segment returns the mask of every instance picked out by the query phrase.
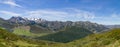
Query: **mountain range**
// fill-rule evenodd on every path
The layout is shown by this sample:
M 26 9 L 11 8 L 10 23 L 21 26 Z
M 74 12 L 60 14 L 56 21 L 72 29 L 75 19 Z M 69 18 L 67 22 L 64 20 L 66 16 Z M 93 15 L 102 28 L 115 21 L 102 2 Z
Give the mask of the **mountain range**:
M 120 29 L 119 31 L 119 26 L 117 25 L 103 25 L 95 23 L 93 23 L 89 21 L 74 21 L 76 22 L 70 21 L 50 21 L 39 18 L 35 19 L 36 18 L 31 18 L 15 17 L 11 17 L 10 19 L 6 20 L 5 20 L 1 18 L 0 19 L 0 46 L 3 47 L 9 47 L 7 46 L 16 47 L 99 47 L 103 46 L 103 47 L 107 46 L 105 47 L 115 46 L 119 46 L 120 43 L 118 43 L 120 38 L 119 37 Z M 113 29 L 116 28 L 118 29 Z
M 87 29 L 94 33 L 98 33 L 104 30 L 109 29 L 103 25 L 97 24 L 98 23 L 94 23 L 87 21 L 78 21 L 74 22 L 70 21 L 63 21 L 65 22 L 61 21 L 48 21 L 40 18 L 34 19 L 36 18 L 30 18 L 32 19 L 28 18 L 16 17 L 11 17 L 10 19 L 6 20 L 5 20 L 1 18 L 0 21 L 0 26 L 1 26 L 7 29 L 12 31 L 15 27 L 22 26 L 30 26 L 30 31 L 34 33 L 45 33 L 42 31 L 51 32 L 58 32 L 63 29 L 69 26 L 69 27 L 73 26 L 80 27 Z
M 116 28 L 120 28 L 120 25 L 106 25 L 106 27 L 111 29 Z

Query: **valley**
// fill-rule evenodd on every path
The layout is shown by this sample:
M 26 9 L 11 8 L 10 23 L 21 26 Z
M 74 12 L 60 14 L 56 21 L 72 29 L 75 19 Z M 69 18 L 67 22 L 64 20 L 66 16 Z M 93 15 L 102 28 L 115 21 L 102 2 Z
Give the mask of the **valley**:
M 120 7 L 120 0 L 0 0 L 0 47 L 120 47 Z
M 119 39 L 120 41 L 119 36 L 119 32 L 120 32 L 119 28 L 114 29 L 113 27 L 113 29 L 106 27 L 106 26 L 95 23 L 94 23 L 87 21 L 83 22 L 85 21 L 74 22 L 70 21 L 65 22 L 53 21 L 42 21 L 38 23 L 34 22 L 36 21 L 28 22 L 31 20 L 25 20 L 24 18 L 20 17 L 14 17 L 12 20 L 14 21 L 8 20 L 1 19 L 0 22 L 1 30 L 0 28 L 1 35 L 0 35 L 1 37 L 0 42 L 1 40 L 0 46 L 5 47 L 11 46 L 12 47 L 18 47 L 16 46 L 21 47 L 67 47 L 65 46 L 70 47 L 99 47 L 103 46 L 101 47 L 115 46 L 119 47 Z M 17 20 L 17 22 L 13 22 L 16 20 Z M 20 22 L 23 21 L 25 22 Z M 112 45 L 113 44 L 115 45 Z

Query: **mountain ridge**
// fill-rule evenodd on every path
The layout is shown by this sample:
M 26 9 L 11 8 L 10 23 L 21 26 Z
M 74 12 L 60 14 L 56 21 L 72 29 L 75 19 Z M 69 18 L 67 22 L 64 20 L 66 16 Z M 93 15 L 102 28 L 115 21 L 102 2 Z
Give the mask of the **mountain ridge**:
M 12 25 L 12 26 L 10 26 L 10 29 L 14 29 L 14 27 L 17 27 L 17 26 L 23 26 L 24 25 L 24 26 L 30 26 L 33 31 L 32 32 L 34 33 L 39 32 L 39 30 L 36 31 L 36 30 L 33 29 L 34 27 L 39 29 L 45 29 L 45 30 L 49 30 L 50 32 L 57 32 L 60 31 L 61 29 L 64 29 L 65 27 L 78 26 L 78 27 L 82 27 L 87 29 L 95 33 L 97 33 L 102 31 L 108 29 L 107 27 L 104 26 L 105 25 L 97 24 L 97 23 L 93 23 L 88 21 L 76 21 L 76 22 L 73 22 L 73 21 L 65 21 L 63 22 L 63 21 L 49 21 L 39 18 L 34 20 L 30 20 L 28 18 L 22 18 L 22 17 L 11 17 L 10 19 L 6 20 L 4 22 L 7 22 L 5 24 Z M 3 22 L 1 22 L 2 24 Z M 9 26 L 8 26 L 9 27 Z M 12 27 L 12 28 L 11 28 Z

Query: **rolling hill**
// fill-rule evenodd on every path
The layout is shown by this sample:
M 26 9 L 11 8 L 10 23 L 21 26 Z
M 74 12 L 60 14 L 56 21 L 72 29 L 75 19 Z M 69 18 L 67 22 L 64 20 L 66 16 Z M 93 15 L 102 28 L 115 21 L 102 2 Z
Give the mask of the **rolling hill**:
M 88 36 L 81 39 L 75 40 L 68 43 L 66 43 L 55 45 L 50 45 L 50 47 L 120 47 L 120 29 L 118 28 L 114 29 L 112 29 L 103 33 L 99 34 L 93 34 Z
M 67 44 L 68 45 L 79 47 L 119 47 L 120 45 L 120 29 L 119 28 L 117 29 L 113 29 L 101 34 L 93 34 L 82 39 L 76 40 Z
M 107 31 L 103 33 L 98 34 L 94 34 L 85 29 L 81 28 L 74 27 L 68 28 L 67 28 L 63 30 L 60 32 L 54 34 L 46 35 L 51 37 L 55 39 L 51 41 L 62 42 L 68 42 L 66 43 L 57 43 L 48 41 L 38 40 L 31 40 L 22 38 L 12 33 L 7 31 L 2 28 L 0 28 L 0 47 L 119 47 L 120 45 L 120 29 L 114 29 Z M 44 39 L 48 39 L 45 35 L 44 37 L 43 35 Z M 76 38 L 78 39 L 74 39 L 73 41 L 70 40 L 74 38 Z M 85 38 L 84 34 L 87 35 Z M 83 38 L 81 35 L 81 34 L 84 36 Z M 77 38 L 78 36 L 79 38 Z M 51 40 L 50 38 L 49 40 Z M 81 32 L 82 31 L 84 32 Z M 92 35 L 89 35 L 90 34 Z M 77 34 L 77 37 L 76 36 Z
M 2 28 L 0 28 L 0 47 L 42 47 L 47 46 L 48 47 L 48 45 L 57 44 L 54 42 L 45 41 L 39 40 L 35 40 L 25 39 L 10 32 L 9 32 Z
M 36 39 L 47 40 L 57 42 L 64 42 L 65 43 L 75 40 L 82 38 L 91 34 L 94 34 L 92 32 L 86 29 L 78 27 L 72 26 L 74 27 L 67 27 L 61 31 L 53 34 L 51 34 L 44 36 L 36 38 Z

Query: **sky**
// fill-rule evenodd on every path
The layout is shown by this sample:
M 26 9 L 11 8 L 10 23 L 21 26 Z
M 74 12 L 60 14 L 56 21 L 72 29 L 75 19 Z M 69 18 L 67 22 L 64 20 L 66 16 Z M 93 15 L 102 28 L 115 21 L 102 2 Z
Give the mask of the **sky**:
M 0 0 L 0 17 L 5 19 L 9 19 L 10 17 L 14 16 L 18 17 L 17 16 L 29 18 L 40 18 L 51 21 L 89 21 L 94 22 L 99 24 L 110 25 L 118 25 L 118 24 L 120 25 L 120 0 Z

